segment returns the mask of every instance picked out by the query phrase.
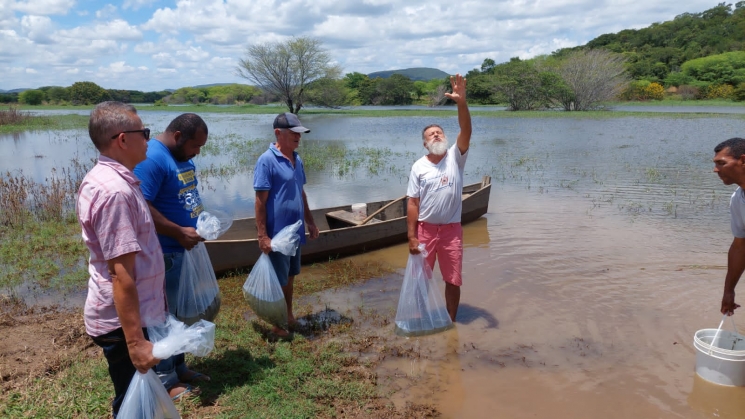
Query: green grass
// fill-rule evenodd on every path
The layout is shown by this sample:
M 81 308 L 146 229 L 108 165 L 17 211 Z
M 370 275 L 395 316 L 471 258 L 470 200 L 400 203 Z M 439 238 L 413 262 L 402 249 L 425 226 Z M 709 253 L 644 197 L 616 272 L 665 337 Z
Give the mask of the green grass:
M 241 289 L 246 273 L 239 273 L 219 279 L 223 295 L 222 308 L 216 322 L 215 350 L 206 358 L 186 357 L 189 367 L 210 375 L 213 381 L 200 383 L 202 393 L 197 397 L 180 402 L 177 406 L 184 418 L 336 418 L 340 409 L 364 412 L 370 404 L 390 404 L 379 397 L 372 363 L 360 360 L 355 354 L 362 350 L 354 347 L 355 342 L 365 342 L 365 337 L 355 334 L 350 324 L 332 327 L 324 337 L 309 340 L 298 334 L 293 341 L 272 343 L 266 340 L 267 326 L 261 322 L 245 320 L 246 306 Z M 113 391 L 103 357 L 86 358 L 79 355 L 59 368 L 0 394 L 0 418 L 87 418 L 108 416 Z M 321 284 L 310 278 L 304 278 L 296 283 L 308 285 L 296 287 L 297 296 L 323 289 L 347 285 L 386 271 L 378 263 L 356 266 L 352 263 L 335 261 L 324 265 L 327 269 L 317 275 L 329 278 Z
M 29 120 L 23 123 L 17 124 L 0 125 L 0 133 L 10 133 L 26 131 L 47 130 L 62 130 L 87 128 L 89 117 L 82 115 L 70 115 L 42 116 L 34 116 Z

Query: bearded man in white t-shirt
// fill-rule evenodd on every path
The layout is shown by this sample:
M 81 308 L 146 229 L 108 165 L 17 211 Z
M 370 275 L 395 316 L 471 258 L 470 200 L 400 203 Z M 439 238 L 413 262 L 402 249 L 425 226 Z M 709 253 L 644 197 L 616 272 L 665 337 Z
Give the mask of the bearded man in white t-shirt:
M 462 205 L 463 173 L 468 153 L 472 130 L 470 113 L 466 102 L 466 79 L 459 74 L 450 78 L 452 93 L 444 94 L 457 104 L 460 131 L 455 144 L 450 147 L 442 128 L 438 125 L 430 125 L 424 128 L 422 135 L 424 147 L 428 150 L 428 154 L 415 162 L 411 171 L 407 191 L 407 219 L 409 247 L 410 254 L 418 254 L 420 242 L 425 244 L 428 265 L 433 269 L 435 260 L 439 261 L 440 270 L 446 283 L 445 297 L 447 309 L 451 320 L 455 321 L 460 298 L 460 287 L 462 283 L 462 261 L 463 255 L 461 219 Z
M 731 138 L 717 145 L 714 150 L 716 154 L 713 160 L 715 166 L 714 171 L 718 175 L 725 185 L 737 184 L 739 186 L 732 195 L 730 201 L 731 230 L 734 237 L 728 253 L 728 264 L 721 307 L 722 314 L 732 315 L 735 309 L 741 306 L 735 303 L 735 288 L 745 269 L 745 197 L 744 193 L 745 181 L 745 138 Z

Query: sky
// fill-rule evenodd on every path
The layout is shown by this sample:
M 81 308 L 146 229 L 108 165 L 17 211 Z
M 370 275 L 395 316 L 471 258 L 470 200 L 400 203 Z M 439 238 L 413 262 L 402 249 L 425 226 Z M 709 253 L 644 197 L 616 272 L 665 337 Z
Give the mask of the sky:
M 49 86 L 69 86 L 78 81 L 91 81 L 104 88 L 152 91 L 216 83 L 251 83 L 236 75 L 236 67 L 250 45 L 280 42 L 303 36 L 317 38 L 344 73 L 358 72 L 362 73 L 416 67 L 434 67 L 451 74 L 468 72 L 489 57 L 499 63 L 516 56 L 525 59 L 567 47 L 582 45 L 602 34 L 646 27 L 655 22 L 663 22 L 683 13 L 699 13 L 716 6 L 719 0 L 448 0 L 178 0 L 127 0 L 116 2 L 93 0 L 0 0 L 0 90 Z

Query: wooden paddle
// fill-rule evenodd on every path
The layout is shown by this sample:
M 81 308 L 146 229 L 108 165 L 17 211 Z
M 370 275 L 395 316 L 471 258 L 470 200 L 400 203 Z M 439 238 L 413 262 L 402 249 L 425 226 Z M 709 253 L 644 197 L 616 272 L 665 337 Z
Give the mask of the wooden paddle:
M 380 208 L 363 220 L 359 225 L 363 225 L 369 221 L 375 216 L 382 212 L 384 210 L 391 206 L 391 205 L 400 201 L 406 198 L 406 195 L 403 196 L 392 201 L 385 205 Z

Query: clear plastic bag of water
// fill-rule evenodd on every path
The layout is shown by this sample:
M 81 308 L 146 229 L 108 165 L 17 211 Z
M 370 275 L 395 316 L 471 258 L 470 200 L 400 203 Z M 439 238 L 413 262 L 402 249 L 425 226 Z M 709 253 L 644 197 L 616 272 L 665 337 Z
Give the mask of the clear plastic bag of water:
M 143 374 L 137 370 L 128 388 L 116 419 L 179 419 L 180 415 L 167 391 L 154 371 L 150 368 L 147 373 Z
M 179 287 L 176 302 L 176 315 L 178 319 L 189 325 L 201 320 L 214 321 L 219 311 L 221 303 L 221 296 L 216 277 L 205 244 L 200 242 L 193 248 L 184 252 L 182 267 L 179 282 Z
M 207 240 L 214 240 L 227 231 L 231 227 L 233 220 L 233 216 L 227 212 L 215 209 L 211 209 L 213 210 L 201 212 L 198 218 L 196 231 L 199 235 Z
M 453 324 L 448 314 L 444 300 L 437 286 L 434 282 L 432 271 L 426 261 L 426 252 L 423 244 L 419 244 L 421 253 L 409 255 L 401 291 L 395 319 L 395 334 L 408 337 L 428 335 L 449 329 Z
M 215 329 L 215 324 L 205 320 L 201 320 L 189 326 L 175 318 L 173 315 L 169 315 L 165 323 L 157 326 L 151 326 L 147 328 L 149 340 L 153 343 L 153 356 L 159 359 L 166 359 L 174 355 L 185 353 L 190 353 L 196 356 L 202 357 L 207 355 L 214 349 Z
M 286 226 L 273 237 L 271 239 L 271 246 L 273 251 L 281 253 L 288 256 L 294 256 L 300 243 L 300 237 L 298 231 L 302 224 L 302 220 L 299 220 L 291 225 Z
M 254 265 L 243 286 L 243 291 L 244 297 L 253 311 L 258 317 L 275 326 L 285 329 L 287 329 L 288 325 L 287 307 L 283 292 L 280 285 L 272 264 L 267 254 L 262 253 L 255 265 Z

